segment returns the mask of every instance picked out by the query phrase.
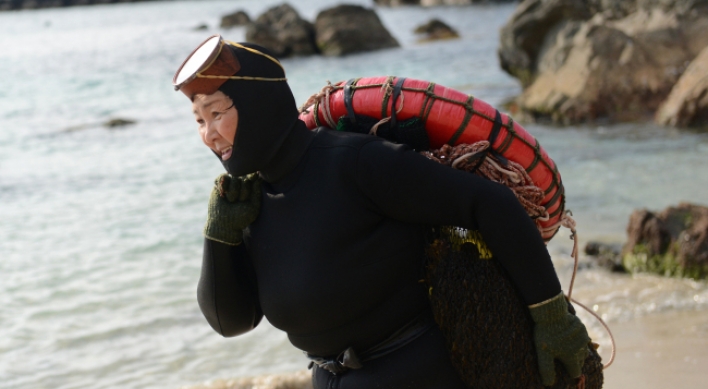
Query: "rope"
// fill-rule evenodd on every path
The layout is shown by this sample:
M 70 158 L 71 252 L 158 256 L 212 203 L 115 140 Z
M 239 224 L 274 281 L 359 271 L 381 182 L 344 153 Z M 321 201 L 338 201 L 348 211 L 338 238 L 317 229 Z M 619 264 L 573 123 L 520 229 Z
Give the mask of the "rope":
M 603 370 L 604 370 L 610 367 L 614 361 L 616 354 L 616 344 L 615 339 L 608 325 L 602 320 L 600 316 L 581 303 L 574 299 L 569 298 L 571 301 L 584 309 L 597 319 L 605 329 L 610 337 L 611 341 L 611 352 L 610 359 L 607 363 L 603 365 Z
M 576 275 L 578 267 L 578 241 L 576 229 L 576 223 L 572 217 L 572 211 L 567 211 L 563 216 L 560 221 L 560 223 L 562 226 L 571 230 L 571 234 L 570 239 L 574 241 L 573 248 L 570 256 L 574 259 L 574 266 L 572 275 L 567 295 L 569 299 L 571 299 Z
M 380 125 L 384 124 L 392 120 L 393 115 L 392 115 L 382 119 L 373 126 L 372 127 L 369 133 L 369 134 L 373 135 L 377 135 L 377 131 Z M 405 96 L 402 91 L 400 96 L 401 98 L 400 108 L 396 110 L 395 114 L 399 114 L 403 109 L 404 102 L 405 98 Z
M 541 205 L 544 195 L 543 191 L 535 185 L 529 175 L 521 165 L 513 161 L 509 161 L 506 168 L 502 167 L 492 156 L 486 153 L 490 148 L 490 141 L 482 140 L 471 145 L 463 144 L 454 146 L 444 145 L 439 149 L 421 153 L 426 157 L 437 162 L 460 170 L 469 171 L 495 182 L 503 184 L 511 189 L 530 217 L 536 220 L 536 224 L 542 234 L 543 231 L 540 222 L 548 219 L 548 214 L 545 207 Z M 482 163 L 478 161 L 483 158 Z
M 258 81 L 287 81 L 287 78 L 266 78 L 262 77 L 240 76 L 230 76 L 208 75 L 204 75 L 200 73 L 196 73 L 196 78 L 217 79 L 233 79 L 237 80 Z
M 460 170 L 469 171 L 493 181 L 503 184 L 512 190 L 528 214 L 535 219 L 537 227 L 541 233 L 555 230 L 561 226 L 567 228 L 572 232 L 570 238 L 574 241 L 571 256 L 574 260 L 574 265 L 567 298 L 586 310 L 597 319 L 609 334 L 611 341 L 611 352 L 610 361 L 603 366 L 603 370 L 607 368 L 613 363 L 616 353 L 616 345 L 613 334 L 606 323 L 594 312 L 572 298 L 572 294 L 578 268 L 578 238 L 575 221 L 570 211 L 566 211 L 560 221 L 549 227 L 542 228 L 539 222 L 548 220 L 549 216 L 545 207 L 540 204 L 544 196 L 544 192 L 534 184 L 527 172 L 521 165 L 509 159 L 507 168 L 502 168 L 492 155 L 483 155 L 490 149 L 489 141 L 480 141 L 471 145 L 467 144 L 462 144 L 454 146 L 444 145 L 439 149 L 420 153 L 428 158 L 437 162 Z M 459 244 L 466 242 L 475 243 L 480 247 L 476 235 L 468 235 L 458 229 L 446 231 Z M 484 158 L 481 164 L 476 163 L 480 158 Z M 485 253 L 491 255 L 485 245 Z
M 318 93 L 312 95 L 308 99 L 299 109 L 299 113 L 309 113 L 308 108 L 312 106 L 317 102 L 324 107 L 322 113 L 329 127 L 333 129 L 336 128 L 336 122 L 332 116 L 330 106 L 330 96 L 331 92 L 337 89 L 341 89 L 343 88 L 333 86 L 329 80 L 327 83 Z M 320 112 L 314 112 L 316 118 Z
M 572 298 L 572 294 L 578 268 L 578 240 L 575 221 L 572 217 L 572 211 L 566 211 L 559 223 L 562 226 L 571 230 L 571 234 L 570 238 L 574 241 L 573 249 L 571 255 L 574 260 L 574 266 L 568 291 L 567 298 L 584 309 L 598 320 L 605 329 L 610 337 L 611 341 L 611 354 L 610 359 L 607 364 L 603 365 L 603 370 L 608 368 L 614 361 L 616 353 L 616 345 L 614 337 L 609 327 L 600 316 L 578 301 Z

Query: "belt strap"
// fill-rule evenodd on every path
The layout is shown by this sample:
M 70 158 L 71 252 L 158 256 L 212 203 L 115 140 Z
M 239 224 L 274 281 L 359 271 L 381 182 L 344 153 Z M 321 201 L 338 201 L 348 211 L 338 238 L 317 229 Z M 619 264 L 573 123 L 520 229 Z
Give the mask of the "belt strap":
M 316 356 L 306 353 L 307 358 L 311 360 L 308 366 L 310 369 L 315 365 L 328 371 L 335 375 L 343 373 L 351 369 L 359 369 L 363 367 L 363 363 L 383 356 L 393 352 L 408 344 L 424 334 L 435 324 L 431 317 L 425 314 L 421 314 L 413 320 L 395 332 L 385 340 L 358 355 L 353 348 L 349 347 L 334 358 L 328 358 Z

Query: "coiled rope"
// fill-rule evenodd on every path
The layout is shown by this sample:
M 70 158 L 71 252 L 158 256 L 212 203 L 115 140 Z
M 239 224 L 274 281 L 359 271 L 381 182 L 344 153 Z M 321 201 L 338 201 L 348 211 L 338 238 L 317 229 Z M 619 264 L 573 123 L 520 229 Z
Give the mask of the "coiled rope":
M 570 239 L 574 241 L 571 256 L 574 260 L 574 266 L 567 296 L 569 300 L 583 308 L 598 320 L 607 332 L 611 340 L 611 353 L 610 360 L 602 366 L 604 370 L 613 364 L 616 353 L 616 345 L 614 337 L 609 327 L 602 318 L 583 304 L 572 298 L 573 289 L 578 267 L 578 240 L 575 221 L 572 217 L 571 211 L 566 211 L 560 221 L 551 227 L 543 228 L 538 221 L 548 220 L 548 213 L 541 203 L 544 195 L 543 191 L 535 185 L 525 169 L 519 164 L 510 160 L 506 161 L 506 167 L 502 167 L 493 155 L 486 154 L 490 146 L 488 141 L 484 140 L 471 144 L 461 144 L 454 146 L 444 145 L 438 150 L 420 152 L 426 157 L 437 162 L 450 167 L 471 172 L 495 182 L 505 185 L 511 189 L 530 217 L 534 219 L 541 233 L 545 230 L 554 230 L 561 226 L 567 228 L 571 231 Z

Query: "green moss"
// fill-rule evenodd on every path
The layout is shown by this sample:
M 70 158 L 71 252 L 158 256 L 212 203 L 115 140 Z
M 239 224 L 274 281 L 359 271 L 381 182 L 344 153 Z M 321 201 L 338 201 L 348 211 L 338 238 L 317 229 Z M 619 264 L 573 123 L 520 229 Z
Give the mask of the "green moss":
M 519 80 L 524 88 L 530 86 L 533 81 L 534 76 L 530 69 L 526 68 L 514 67 L 513 66 L 508 68 L 508 72 Z
M 693 215 L 691 212 L 687 212 L 684 216 L 684 225 L 685 229 L 689 229 L 692 226 L 693 222 Z
M 627 271 L 634 273 L 645 272 L 653 273 L 669 277 L 682 277 L 696 279 L 705 279 L 708 275 L 708 266 L 696 266 L 684 267 L 678 260 L 676 255 L 679 251 L 678 242 L 673 242 L 665 254 L 654 254 L 645 244 L 637 244 L 631 253 L 625 254 L 623 258 L 623 265 Z

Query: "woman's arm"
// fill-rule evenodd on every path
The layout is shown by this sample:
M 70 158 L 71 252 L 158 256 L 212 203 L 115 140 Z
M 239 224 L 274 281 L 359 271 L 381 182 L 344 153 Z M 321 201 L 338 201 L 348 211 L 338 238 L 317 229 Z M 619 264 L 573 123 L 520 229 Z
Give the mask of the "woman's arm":
M 511 190 L 506 187 L 475 175 L 438 164 L 405 147 L 385 142 L 374 141 L 366 144 L 360 150 L 356 173 L 359 186 L 372 201 L 381 213 L 393 218 L 407 222 L 457 226 L 469 229 L 479 230 L 494 256 L 505 268 L 527 304 L 535 304 L 560 294 L 560 284 L 543 241 L 534 223 L 522 207 Z
M 257 288 L 255 273 L 249 260 L 244 245 L 232 246 L 205 238 L 202 269 L 197 292 L 200 309 L 213 329 L 224 337 L 230 337 L 239 335 L 249 331 L 256 327 L 263 316 L 258 299 Z

